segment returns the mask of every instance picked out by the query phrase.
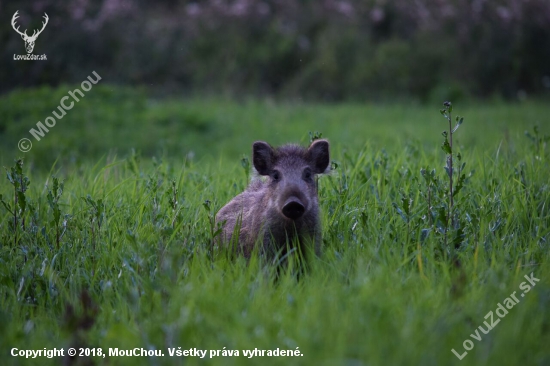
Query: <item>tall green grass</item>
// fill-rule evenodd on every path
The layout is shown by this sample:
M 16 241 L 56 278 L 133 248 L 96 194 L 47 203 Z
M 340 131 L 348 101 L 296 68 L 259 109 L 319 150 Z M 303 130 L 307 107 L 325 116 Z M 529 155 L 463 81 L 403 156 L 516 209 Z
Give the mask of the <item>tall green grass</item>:
M 22 173 L 30 178 L 24 228 L 9 226 L 14 217 L 0 205 L 0 356 L 3 364 L 61 364 L 59 359 L 26 360 L 10 356 L 11 348 L 34 349 L 69 347 L 133 348 L 162 349 L 165 358 L 91 357 L 96 364 L 242 364 L 246 363 L 327 365 L 446 364 L 517 364 L 542 365 L 550 363 L 550 271 L 548 266 L 550 231 L 548 148 L 525 137 L 523 132 L 539 122 L 541 135 L 547 134 L 548 107 L 540 104 L 454 106 L 466 118 L 454 141 L 471 175 L 456 205 L 474 221 L 465 223 L 465 237 L 458 247 L 459 268 L 453 265 L 450 249 L 434 229 L 424 238 L 428 211 L 421 168 L 435 168 L 437 176 L 444 180 L 445 153 L 439 148 L 445 124 L 435 106 L 395 105 L 295 105 L 253 101 L 241 102 L 189 100 L 151 101 L 138 92 L 96 87 L 25 156 Z M 239 160 L 249 154 L 251 142 L 262 138 L 274 144 L 290 141 L 307 143 L 310 131 L 320 131 L 330 139 L 335 170 L 318 181 L 323 230 L 323 256 L 312 261 L 309 272 L 297 280 L 289 269 L 275 280 L 277 270 L 254 258 L 249 263 L 220 249 L 210 252 L 211 234 L 209 216 L 244 189 L 248 177 Z M 12 103 L 35 93 L 56 94 L 51 102 L 55 104 L 65 89 L 47 92 L 25 91 L 2 97 L 0 105 L 5 114 L 1 162 L 9 169 L 20 152 L 16 151 L 17 142 L 50 108 L 50 104 L 28 108 Z M 530 272 L 540 280 L 489 333 L 478 342 L 470 337 L 491 311 L 520 286 Z M 207 359 L 168 357 L 168 347 L 239 350 L 241 356 Z M 242 350 L 251 349 L 298 349 L 303 356 L 245 360 Z M 411 225 L 407 225 L 396 209 L 404 196 L 410 200 Z M 14 187 L 3 176 L 0 189 L 3 199 L 13 206 Z M 451 351 L 464 352 L 463 341 L 470 338 L 475 346 L 461 362 Z M 53 177 L 65 183 L 56 207 Z M 62 234 L 58 246 L 56 238 L 59 227 Z M 207 199 L 213 212 L 204 208 Z

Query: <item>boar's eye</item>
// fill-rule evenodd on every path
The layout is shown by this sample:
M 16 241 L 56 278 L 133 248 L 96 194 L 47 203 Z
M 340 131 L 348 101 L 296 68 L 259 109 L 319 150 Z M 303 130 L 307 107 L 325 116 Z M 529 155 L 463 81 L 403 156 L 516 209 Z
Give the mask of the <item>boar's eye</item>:
M 280 172 L 276 170 L 274 170 L 271 175 L 272 179 L 275 181 L 279 181 L 280 179 Z
M 312 172 L 310 168 L 305 168 L 303 172 L 303 179 L 307 181 L 310 181 L 312 178 Z

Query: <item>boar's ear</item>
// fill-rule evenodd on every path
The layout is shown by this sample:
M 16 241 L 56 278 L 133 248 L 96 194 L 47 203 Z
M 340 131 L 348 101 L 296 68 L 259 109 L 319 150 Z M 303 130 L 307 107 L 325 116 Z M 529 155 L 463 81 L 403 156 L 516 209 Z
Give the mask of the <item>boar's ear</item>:
M 269 175 L 273 165 L 274 161 L 274 150 L 270 145 L 262 141 L 258 141 L 253 144 L 253 163 L 255 168 L 260 175 Z
M 329 154 L 329 141 L 322 139 L 313 141 L 308 150 L 307 155 L 315 174 L 321 174 L 325 172 L 328 167 L 330 161 Z

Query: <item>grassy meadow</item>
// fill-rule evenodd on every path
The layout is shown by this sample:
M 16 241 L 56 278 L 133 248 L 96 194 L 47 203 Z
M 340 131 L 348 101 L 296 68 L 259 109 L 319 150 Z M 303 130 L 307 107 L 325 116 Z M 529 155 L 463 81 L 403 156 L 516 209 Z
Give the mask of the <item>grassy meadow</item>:
M 0 363 L 18 365 L 98 364 L 115 365 L 215 364 L 320 365 L 550 365 L 550 189 L 549 104 L 533 101 L 518 103 L 455 103 L 453 113 L 465 118 L 453 137 L 455 198 L 452 214 L 448 216 L 448 181 L 442 131 L 449 127 L 439 111 L 442 105 L 392 104 L 315 104 L 291 102 L 186 98 L 154 99 L 145 91 L 98 84 L 37 142 L 28 131 L 51 114 L 72 86 L 19 90 L 0 97 L 0 165 L 6 167 L 0 181 L 0 329 Z M 263 139 L 274 145 L 291 142 L 307 145 L 316 131 L 331 141 L 332 174 L 318 178 L 323 230 L 323 255 L 310 262 L 307 273 L 297 279 L 290 267 L 276 278 L 277 270 L 254 257 L 250 262 L 211 245 L 215 230 L 212 221 L 217 210 L 244 189 L 250 177 L 251 143 Z M 83 348 L 101 348 L 106 357 L 44 358 L 11 357 L 13 347 L 23 350 Z M 162 350 L 164 357 L 109 357 L 109 348 L 132 349 Z M 242 350 L 299 350 L 300 356 L 246 358 Z M 208 350 L 205 358 L 169 356 L 169 348 Z M 518 300 L 501 319 L 499 306 L 514 293 Z M 22 138 L 29 138 L 33 145 L 28 153 L 19 152 L 17 142 Z M 530 285 L 524 276 L 531 275 L 540 281 Z M 239 351 L 239 356 L 221 356 L 226 351 Z M 22 166 L 13 160 L 23 157 Z M 211 349 L 220 355 L 210 358 Z

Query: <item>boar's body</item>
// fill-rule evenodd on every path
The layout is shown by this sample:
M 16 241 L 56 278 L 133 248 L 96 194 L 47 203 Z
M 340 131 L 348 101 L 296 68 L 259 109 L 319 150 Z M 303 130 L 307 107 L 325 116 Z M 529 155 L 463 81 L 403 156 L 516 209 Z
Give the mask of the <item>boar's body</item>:
M 289 247 L 298 249 L 303 256 L 312 250 L 319 254 L 321 249 L 321 228 L 319 214 L 317 188 L 314 176 L 325 172 L 329 163 L 329 145 L 327 140 L 316 140 L 308 149 L 295 145 L 287 145 L 274 149 L 265 142 L 256 142 L 253 146 L 253 164 L 259 175 L 266 176 L 265 181 L 257 177 L 243 193 L 239 194 L 218 212 L 216 221 L 223 224 L 222 243 L 236 243 L 232 239 L 233 235 L 238 232 L 238 248 L 248 259 L 256 245 L 261 245 L 260 254 L 272 260 L 277 254 L 284 255 Z

